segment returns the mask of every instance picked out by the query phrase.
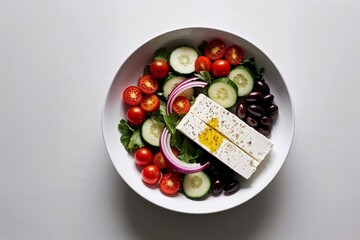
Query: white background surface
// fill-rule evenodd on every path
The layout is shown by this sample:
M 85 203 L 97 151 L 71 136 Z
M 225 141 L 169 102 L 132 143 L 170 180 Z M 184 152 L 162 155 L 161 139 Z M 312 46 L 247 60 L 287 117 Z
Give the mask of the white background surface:
M 357 136 L 360 132 L 358 97 L 360 86 L 360 31 L 357 25 L 360 21 L 359 9 L 360 5 L 357 1 L 204 1 L 148 1 L 52 0 L 1 0 L 0 11 L 0 239 L 185 239 L 327 239 L 359 239 L 360 191 L 358 145 Z M 286 162 L 277 177 L 264 191 L 246 203 L 229 211 L 207 215 L 189 215 L 167 211 L 148 202 L 131 190 L 117 173 L 108 156 L 103 142 L 101 128 L 101 112 L 108 88 L 119 67 L 129 54 L 145 41 L 166 31 L 189 26 L 212 27 L 236 33 L 255 44 L 273 60 L 284 77 L 292 97 L 296 119 L 294 142 Z

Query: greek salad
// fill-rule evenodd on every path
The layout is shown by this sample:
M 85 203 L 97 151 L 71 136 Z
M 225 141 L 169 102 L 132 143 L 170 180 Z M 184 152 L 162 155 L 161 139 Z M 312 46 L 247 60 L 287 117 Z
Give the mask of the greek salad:
M 212 39 L 208 41 L 204 41 L 196 47 L 184 44 L 173 49 L 160 48 L 154 51 L 154 56 L 144 68 L 138 79 L 136 84 L 125 87 L 122 96 L 126 106 L 125 119 L 119 120 L 118 129 L 121 135 L 120 140 L 125 149 L 133 156 L 135 164 L 140 168 L 139 176 L 146 185 L 157 186 L 164 195 L 173 196 L 180 193 L 191 199 L 201 199 L 211 194 L 216 195 L 222 194 L 229 195 L 240 189 L 239 172 L 215 153 L 228 138 L 224 132 L 218 132 L 217 126 L 222 124 L 217 118 L 213 118 L 204 125 L 190 109 L 196 104 L 202 106 L 199 98 L 205 98 L 216 107 L 221 106 L 222 111 L 229 111 L 240 121 L 265 138 L 270 136 L 278 109 L 269 87 L 264 78 L 264 68 L 259 68 L 252 56 L 245 56 L 242 47 L 236 44 L 226 45 L 222 39 Z M 204 127 L 197 136 L 199 141 L 192 139 L 184 127 L 189 126 L 196 128 L 200 125 Z M 241 151 L 230 139 L 227 145 Z M 253 159 L 246 151 L 244 156 Z M 183 125 L 186 118 L 188 124 Z M 194 125 L 198 119 L 200 124 Z M 224 150 L 223 156 L 228 150 Z

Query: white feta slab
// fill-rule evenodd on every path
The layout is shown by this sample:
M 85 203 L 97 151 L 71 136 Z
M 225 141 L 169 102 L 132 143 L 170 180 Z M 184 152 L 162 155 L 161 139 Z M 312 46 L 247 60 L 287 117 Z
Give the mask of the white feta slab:
M 216 130 L 212 129 L 217 134 L 222 137 L 222 141 L 216 150 L 217 151 L 213 151 L 207 146 L 206 146 L 200 142 L 199 137 L 207 127 L 208 128 L 210 127 L 200 119 L 190 112 L 185 115 L 176 128 L 182 133 L 189 138 L 199 145 L 204 149 L 213 155 L 222 162 L 231 168 L 236 172 L 242 176 L 247 179 L 255 172 L 257 167 L 259 163 L 226 138 L 222 136 Z
M 273 143 L 267 138 L 248 125 L 234 114 L 229 111 L 205 95 L 203 94 L 199 94 L 194 103 L 189 111 L 202 120 L 203 122 L 208 123 L 213 118 L 218 118 L 218 123 L 217 130 L 245 152 L 258 161 L 261 162 L 271 150 Z

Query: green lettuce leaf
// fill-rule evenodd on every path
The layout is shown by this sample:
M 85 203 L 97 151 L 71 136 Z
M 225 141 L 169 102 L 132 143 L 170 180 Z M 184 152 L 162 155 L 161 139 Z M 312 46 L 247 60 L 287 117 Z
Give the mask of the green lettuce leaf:
M 195 163 L 197 158 L 199 158 L 202 154 L 203 153 L 201 149 L 196 149 L 191 145 L 190 141 L 186 138 L 183 139 L 182 145 L 180 149 L 180 155 L 177 157 L 181 160 L 187 163 Z
M 123 119 L 121 119 L 118 125 L 118 128 L 121 134 L 120 140 L 126 150 L 126 151 L 131 152 L 135 151 L 135 150 L 144 146 L 145 146 L 144 142 L 141 137 L 140 130 L 141 129 L 135 129 L 131 127 L 128 123 L 128 122 Z
M 245 59 L 239 64 L 239 65 L 247 67 L 255 76 L 255 80 L 257 80 L 258 81 L 263 79 L 265 70 L 264 68 L 257 68 L 257 66 L 254 58 L 252 56 L 251 58 Z

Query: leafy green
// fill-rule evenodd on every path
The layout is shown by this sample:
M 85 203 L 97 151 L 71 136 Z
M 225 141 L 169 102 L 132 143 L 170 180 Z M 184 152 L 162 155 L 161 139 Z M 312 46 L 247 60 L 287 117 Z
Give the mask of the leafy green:
M 201 44 L 198 46 L 198 50 L 200 54 L 200 55 L 204 55 L 205 48 L 208 42 L 204 40 L 203 40 Z
M 150 65 L 149 64 L 145 65 L 145 66 L 143 70 L 143 75 L 150 74 Z
M 209 83 L 211 83 L 212 80 L 211 77 L 210 73 L 206 71 L 200 71 L 200 74 L 195 73 L 194 75 L 200 79 L 201 79 Z
M 157 49 L 154 54 L 154 59 L 157 60 L 163 60 L 167 62 L 168 60 L 169 53 L 168 52 L 166 48 L 162 47 L 162 48 Z
M 145 146 L 145 145 L 141 137 L 140 130 L 141 129 L 135 129 L 131 127 L 128 123 L 128 122 L 123 119 L 121 119 L 118 125 L 118 128 L 121 134 L 120 140 L 124 147 L 128 152 L 132 152 L 141 147 Z
M 182 147 L 184 137 L 180 132 L 176 130 L 174 134 L 171 134 L 170 142 L 171 146 L 172 146 L 178 149 L 181 149 Z
M 187 163 L 192 163 L 196 162 L 196 159 L 200 157 L 202 155 L 202 151 L 200 149 L 196 149 L 192 146 L 187 138 L 184 138 L 182 145 L 180 149 L 180 155 L 177 157 L 181 160 Z
M 164 102 L 160 100 L 160 105 L 159 109 L 158 109 L 152 113 L 151 118 L 158 122 L 159 122 L 165 125 L 164 117 L 166 114 L 166 106 L 165 102 Z
M 179 118 L 176 113 L 173 113 L 169 115 L 166 114 L 166 104 L 162 101 L 161 100 L 159 109 L 152 113 L 151 119 L 152 118 L 158 122 L 159 122 L 165 125 L 168 129 L 172 135 L 175 134 L 177 123 L 178 125 L 179 119 Z
M 257 66 L 254 58 L 252 56 L 251 58 L 245 59 L 239 65 L 247 67 L 255 76 L 255 80 L 262 80 L 264 75 L 265 69 L 263 68 L 257 68 Z
M 179 118 L 176 113 L 173 113 L 169 115 L 164 115 L 164 118 L 165 124 L 169 131 L 172 135 L 175 134 L 177 123 L 178 125 L 179 119 Z
M 128 146 L 129 150 L 131 150 L 131 151 L 144 146 L 145 145 L 141 137 L 140 129 L 138 129 L 134 131 L 130 139 Z

